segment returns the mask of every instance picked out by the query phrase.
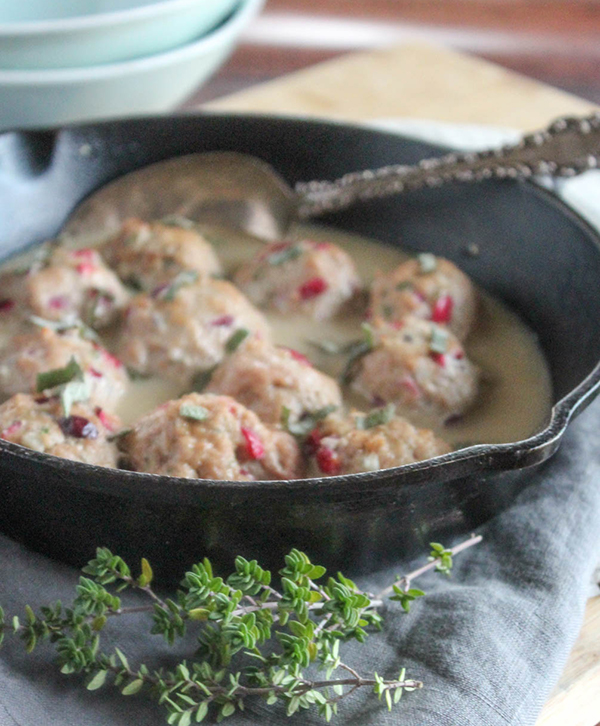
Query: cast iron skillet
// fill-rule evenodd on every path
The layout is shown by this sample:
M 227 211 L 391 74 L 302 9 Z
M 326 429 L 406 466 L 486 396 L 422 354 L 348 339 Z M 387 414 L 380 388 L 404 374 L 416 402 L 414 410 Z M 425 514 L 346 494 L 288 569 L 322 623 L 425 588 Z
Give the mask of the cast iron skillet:
M 527 483 L 526 468 L 543 463 L 556 451 L 569 420 L 595 397 L 600 387 L 600 246 L 597 234 L 551 194 L 528 183 L 505 182 L 445 187 L 369 203 L 323 219 L 328 225 L 419 250 L 429 250 L 454 260 L 484 288 L 516 309 L 538 334 L 550 366 L 554 390 L 554 412 L 545 430 L 527 440 L 505 445 L 478 445 L 426 462 L 378 472 L 327 479 L 261 483 L 195 481 L 104 469 L 50 457 L 0 440 L 0 529 L 34 548 L 79 566 L 93 554 L 95 546 L 104 545 L 131 559 L 147 556 L 164 582 L 180 575 L 184 567 L 206 555 L 229 566 L 235 554 L 259 558 L 266 566 L 277 566 L 292 545 L 305 550 L 319 563 L 357 573 L 378 567 L 391 558 L 421 550 L 430 541 L 468 532 L 504 508 Z M 443 150 L 387 133 L 337 124 L 265 117 L 196 115 L 179 117 L 137 119 L 42 132 L 7 133 L 0 136 L 0 258 L 55 235 L 76 203 L 96 188 L 123 173 L 171 156 L 209 150 L 229 150 L 253 153 L 271 163 L 290 183 L 316 178 L 337 178 L 349 171 L 395 163 L 412 163 Z M 476 241 L 480 256 L 468 257 L 466 247 Z

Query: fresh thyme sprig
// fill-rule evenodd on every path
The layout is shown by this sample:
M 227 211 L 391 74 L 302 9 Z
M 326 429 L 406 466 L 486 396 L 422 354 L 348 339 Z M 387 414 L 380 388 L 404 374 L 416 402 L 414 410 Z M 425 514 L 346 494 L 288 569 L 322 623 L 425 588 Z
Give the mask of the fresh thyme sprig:
M 301 709 L 315 708 L 328 722 L 338 710 L 338 704 L 360 688 L 369 688 L 391 708 L 404 693 L 423 687 L 420 681 L 408 678 L 403 668 L 396 678 L 385 679 L 376 673 L 365 676 L 340 659 L 340 645 L 349 640 L 365 641 L 369 629 L 381 629 L 382 618 L 377 609 L 384 605 L 383 598 L 389 595 L 408 612 L 412 601 L 425 594 L 411 586 L 412 581 L 432 568 L 449 575 L 453 556 L 480 541 L 480 536 L 473 536 L 452 550 L 432 542 L 428 563 L 373 596 L 360 590 L 354 582 L 341 574 L 325 579 L 325 568 L 312 564 L 306 554 L 294 549 L 285 558 L 285 567 L 279 571 L 281 586 L 279 590 L 271 586 L 271 573 L 242 557 L 235 558 L 235 572 L 225 580 L 215 575 L 207 558 L 187 572 L 175 597 L 162 599 L 152 588 L 153 574 L 149 561 L 142 559 L 140 576 L 134 578 L 128 564 L 105 548 L 99 548 L 80 578 L 72 605 L 66 608 L 59 602 L 39 608 L 37 615 L 30 606 L 25 606 L 25 618 L 7 618 L 0 607 L 0 645 L 7 634 L 19 637 L 29 653 L 42 641 L 54 643 L 62 673 L 87 673 L 87 689 L 96 691 L 110 681 L 127 697 L 145 689 L 166 708 L 168 725 L 183 726 L 203 721 L 211 711 L 218 722 L 243 708 L 249 698 L 264 698 L 269 705 L 282 701 L 289 716 Z M 126 655 L 118 647 L 108 654 L 100 649 L 101 633 L 110 620 L 141 612 L 152 613 L 151 633 L 162 635 L 169 645 L 193 627 L 199 646 L 191 660 L 178 663 L 172 670 L 150 669 L 147 665 L 131 666 Z M 138 590 L 151 601 L 147 604 L 123 607 L 117 593 L 127 589 Z M 246 656 L 245 663 L 238 663 L 238 654 Z M 324 678 L 315 677 L 319 671 L 325 674 Z M 246 665 L 250 657 L 255 665 Z

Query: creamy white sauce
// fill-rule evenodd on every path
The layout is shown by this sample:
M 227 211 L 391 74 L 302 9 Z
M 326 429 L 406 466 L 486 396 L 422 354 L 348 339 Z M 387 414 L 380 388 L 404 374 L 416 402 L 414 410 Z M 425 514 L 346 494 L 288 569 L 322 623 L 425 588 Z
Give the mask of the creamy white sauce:
M 437 433 L 455 447 L 466 443 L 502 443 L 523 439 L 540 430 L 548 421 L 553 401 L 549 370 L 536 336 L 515 313 L 484 293 L 476 327 L 465 344 L 467 354 L 482 370 L 483 384 L 476 404 L 457 423 L 437 429 Z M 309 317 L 266 312 L 277 343 L 294 348 L 308 356 L 316 366 L 333 376 L 338 376 L 344 364 L 344 357 L 327 355 L 310 343 L 316 340 L 326 340 L 342 343 L 359 339 L 364 310 L 359 304 L 347 308 L 334 319 L 316 322 Z M 332 241 L 347 250 L 354 259 L 365 286 L 371 282 L 377 270 L 390 270 L 407 258 L 401 249 L 315 225 L 303 225 L 296 229 L 292 236 Z M 117 412 L 126 426 L 165 401 L 185 393 L 177 384 L 156 378 L 133 380 L 129 393 L 122 399 Z M 214 246 L 228 276 L 266 243 L 253 237 L 214 228 L 205 228 L 205 233 Z M 89 246 L 103 241 L 98 237 L 65 241 L 70 246 Z M 345 402 L 350 406 L 368 409 L 368 403 L 348 394 Z M 4 269 L 23 265 L 28 258 L 21 256 L 4 265 Z M 111 347 L 112 332 L 105 337 L 106 347 Z

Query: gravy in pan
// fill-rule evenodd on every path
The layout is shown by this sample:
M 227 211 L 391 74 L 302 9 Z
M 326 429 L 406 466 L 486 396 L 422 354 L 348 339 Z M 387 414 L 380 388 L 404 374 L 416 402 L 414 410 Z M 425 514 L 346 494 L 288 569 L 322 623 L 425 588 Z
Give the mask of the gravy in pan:
M 552 403 L 550 374 L 536 336 L 517 315 L 501 303 L 482 292 L 477 324 L 465 344 L 467 354 L 482 370 L 482 383 L 477 402 L 460 420 L 437 429 L 436 433 L 455 447 L 476 443 L 504 443 L 526 438 L 540 430 L 549 420 Z M 357 305 L 331 320 L 318 321 L 298 315 L 265 314 L 273 327 L 275 342 L 294 348 L 305 354 L 323 371 L 335 377 L 339 376 L 345 362 L 345 357 L 325 353 L 314 345 L 314 341 L 331 341 L 338 344 L 354 341 L 361 336 L 360 327 L 364 311 Z M 408 257 L 402 250 L 370 240 L 315 225 L 300 225 L 293 233 L 293 237 L 329 240 L 346 249 L 355 262 L 363 282 L 368 286 L 378 270 L 390 270 Z M 152 377 L 133 381 L 129 391 L 121 400 L 117 412 L 126 426 L 165 401 L 185 393 L 177 383 Z M 260 240 L 233 232 L 206 228 L 204 233 L 213 244 L 228 276 L 265 243 Z M 350 394 L 346 399 L 348 405 L 368 411 L 369 403 Z M 87 238 L 67 241 L 68 246 L 89 246 L 101 240 Z M 12 260 L 6 267 L 22 266 L 26 258 L 22 256 L 17 260 Z M 107 347 L 111 347 L 111 334 L 103 335 Z M 0 330 L 0 338 L 8 332 Z

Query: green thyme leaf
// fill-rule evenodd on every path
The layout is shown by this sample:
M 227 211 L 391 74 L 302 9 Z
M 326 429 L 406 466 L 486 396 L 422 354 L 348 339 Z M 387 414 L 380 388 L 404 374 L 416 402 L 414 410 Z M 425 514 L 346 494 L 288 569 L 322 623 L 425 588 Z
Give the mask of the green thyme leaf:
M 162 225 L 178 227 L 192 230 L 196 228 L 196 222 L 190 219 L 179 215 L 174 214 L 163 217 L 160 221 Z
M 87 689 L 91 691 L 97 690 L 103 686 L 106 680 L 107 676 L 107 670 L 99 670 L 87 684 Z
M 117 432 L 107 436 L 107 441 L 113 441 L 118 440 L 124 437 L 134 430 L 130 427 L 124 428 Z
M 336 355 L 347 354 L 351 352 L 357 344 L 363 342 L 355 340 L 344 343 L 339 343 L 329 340 L 313 340 L 309 339 L 306 342 L 323 353 L 330 355 Z
M 429 347 L 432 352 L 442 354 L 446 352 L 448 347 L 449 337 L 448 332 L 437 326 L 432 326 L 431 336 L 429 344 Z
M 234 353 L 244 340 L 249 336 L 250 332 L 247 328 L 238 328 L 230 337 L 225 344 L 225 348 L 226 352 L 230 354 Z
M 428 253 L 422 253 L 417 255 L 417 260 L 419 264 L 420 274 L 427 274 L 433 272 L 437 269 L 437 260 L 434 254 Z
M 182 404 L 179 409 L 179 414 L 181 417 L 200 421 L 206 420 L 210 415 L 210 411 L 202 406 L 190 404 Z
M 290 417 L 291 413 L 290 409 L 286 407 L 282 407 L 282 415 L 281 419 L 283 427 L 291 434 L 295 436 L 303 437 L 310 433 L 315 427 L 317 423 L 325 418 L 330 414 L 337 410 L 337 406 L 332 404 L 324 407 L 313 412 L 307 412 L 302 415 L 298 421 L 290 421 Z
M 395 404 L 388 404 L 384 407 L 374 409 L 364 416 L 356 418 L 356 428 L 365 430 L 380 425 L 386 424 L 394 418 L 395 412 Z
M 412 289 L 414 286 L 413 282 L 409 280 L 405 280 L 396 284 L 395 289 L 396 291 L 400 291 L 400 292 L 405 290 Z
M 65 367 L 37 374 L 36 385 L 37 392 L 41 392 L 72 381 L 83 381 L 84 377 L 82 369 L 73 356 Z
M 299 245 L 292 245 L 281 250 L 274 252 L 267 259 L 270 266 L 278 266 L 287 262 L 295 259 L 302 255 L 302 250 Z
M 158 295 L 159 298 L 166 301 L 173 301 L 177 293 L 181 288 L 194 283 L 197 281 L 199 276 L 197 271 L 191 270 L 184 270 L 178 274 L 167 288 Z
M 218 367 L 216 364 L 215 366 L 195 374 L 192 380 L 191 389 L 196 392 L 202 392 L 209 384 L 211 380 L 212 376 L 214 372 Z
M 88 381 L 82 381 L 74 380 L 63 385 L 59 393 L 64 416 L 68 417 L 70 414 L 72 406 L 74 403 L 86 401 L 90 398 L 91 392 L 91 388 Z

